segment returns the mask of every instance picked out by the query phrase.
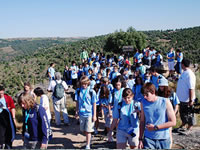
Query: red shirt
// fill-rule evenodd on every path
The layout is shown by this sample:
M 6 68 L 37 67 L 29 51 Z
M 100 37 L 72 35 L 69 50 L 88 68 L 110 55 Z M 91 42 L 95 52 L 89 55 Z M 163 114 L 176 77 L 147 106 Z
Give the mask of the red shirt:
M 4 94 L 4 96 L 6 103 L 7 107 L 11 113 L 11 109 L 15 108 L 14 102 L 11 96 L 10 96 L 6 94 Z

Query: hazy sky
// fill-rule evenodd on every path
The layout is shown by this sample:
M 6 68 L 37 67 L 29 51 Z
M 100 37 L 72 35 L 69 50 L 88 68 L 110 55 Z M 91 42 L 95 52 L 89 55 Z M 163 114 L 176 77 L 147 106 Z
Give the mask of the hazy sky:
M 198 26 L 200 26 L 200 0 L 0 0 L 0 38 L 27 37 L 63 37 L 92 36 L 101 35 L 114 32 L 116 30 L 122 29 L 125 30 L 131 26 L 138 30 L 159 30 L 183 28 Z

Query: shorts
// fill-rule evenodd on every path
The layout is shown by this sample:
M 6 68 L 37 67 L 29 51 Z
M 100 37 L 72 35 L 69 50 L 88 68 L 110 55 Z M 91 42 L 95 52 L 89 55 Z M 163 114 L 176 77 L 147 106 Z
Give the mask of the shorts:
M 170 142 L 171 144 L 170 138 L 166 139 L 152 139 L 145 137 L 144 138 L 144 142 L 143 143 L 144 147 L 142 148 L 147 149 L 170 149 Z
M 104 114 L 105 123 L 105 127 L 110 128 L 111 126 L 112 120 L 113 119 L 109 117 L 109 113 L 105 113 L 107 114 Z
M 168 66 L 170 72 L 170 70 L 175 70 L 174 67 L 174 61 L 170 62 L 168 62 Z
M 80 116 L 80 120 L 79 118 L 80 122 L 80 129 L 83 133 L 85 131 L 86 132 L 90 132 L 88 133 L 94 132 L 94 122 L 92 122 L 92 117 L 86 117 Z
M 196 123 L 195 115 L 191 107 L 188 107 L 188 103 L 186 102 L 180 102 L 180 114 L 181 120 L 183 124 L 187 124 L 191 126 L 195 125 Z
M 139 130 L 135 137 L 133 137 L 124 131 L 118 129 L 117 132 L 116 136 L 117 142 L 117 144 L 122 143 L 126 143 L 128 139 L 128 142 L 130 146 L 135 146 L 133 147 L 138 146 L 139 142 Z

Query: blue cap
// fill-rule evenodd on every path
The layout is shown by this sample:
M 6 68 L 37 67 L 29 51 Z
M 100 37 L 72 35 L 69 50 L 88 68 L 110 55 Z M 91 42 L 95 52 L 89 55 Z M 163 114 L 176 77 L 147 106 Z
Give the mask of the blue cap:
M 162 86 L 168 86 L 168 80 L 163 77 L 164 78 L 159 79 L 159 84 L 157 85 Z

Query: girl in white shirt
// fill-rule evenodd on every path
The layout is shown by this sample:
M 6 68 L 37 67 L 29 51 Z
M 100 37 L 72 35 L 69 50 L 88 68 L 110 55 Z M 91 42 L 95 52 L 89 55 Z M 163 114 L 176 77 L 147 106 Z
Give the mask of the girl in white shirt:
M 49 123 L 50 125 L 51 117 L 51 116 L 49 104 L 49 99 L 47 95 L 46 95 L 42 89 L 43 88 L 37 87 L 38 88 L 34 89 L 34 92 L 36 96 L 40 97 L 40 105 L 43 105 L 41 106 L 45 108 Z

